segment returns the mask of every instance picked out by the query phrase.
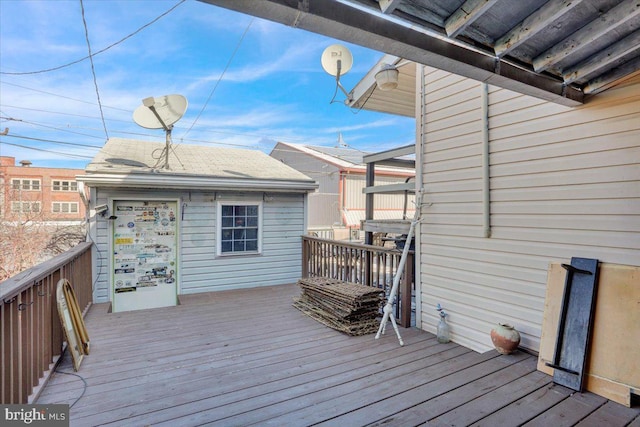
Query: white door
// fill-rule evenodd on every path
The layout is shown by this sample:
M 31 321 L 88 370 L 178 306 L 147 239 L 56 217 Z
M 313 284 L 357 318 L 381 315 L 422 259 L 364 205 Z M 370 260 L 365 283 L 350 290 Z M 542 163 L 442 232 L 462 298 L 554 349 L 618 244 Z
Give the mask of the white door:
M 112 265 L 112 311 L 116 312 L 177 305 L 177 276 L 178 256 L 177 234 L 178 228 L 177 201 L 129 201 L 119 200 L 114 202 L 114 211 L 112 245 L 113 250 Z

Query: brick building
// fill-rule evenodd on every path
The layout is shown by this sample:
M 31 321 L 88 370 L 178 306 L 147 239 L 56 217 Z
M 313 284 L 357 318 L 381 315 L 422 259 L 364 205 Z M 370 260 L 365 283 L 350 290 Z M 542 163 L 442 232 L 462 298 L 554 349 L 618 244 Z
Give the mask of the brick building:
M 85 218 L 85 208 L 79 192 L 75 176 L 84 174 L 84 169 L 33 167 L 31 161 L 19 161 L 20 165 L 16 165 L 15 157 L 0 156 L 0 217 L 4 220 L 12 221 L 21 220 L 48 221 L 78 221 Z

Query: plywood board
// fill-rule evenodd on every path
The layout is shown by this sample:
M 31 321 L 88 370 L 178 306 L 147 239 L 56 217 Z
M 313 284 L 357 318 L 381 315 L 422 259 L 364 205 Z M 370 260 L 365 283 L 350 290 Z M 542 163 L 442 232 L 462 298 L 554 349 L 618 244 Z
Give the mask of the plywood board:
M 79 368 L 84 356 L 74 320 L 72 316 L 72 311 L 69 306 L 64 290 L 66 279 L 61 279 L 57 284 L 56 297 L 59 316 L 67 343 L 67 348 L 71 354 L 73 362 L 74 370 L 78 371 Z
M 588 359 L 586 389 L 616 402 L 630 406 L 631 394 L 632 390 L 640 390 L 640 367 L 637 360 L 640 349 L 640 286 L 640 267 L 601 263 L 591 346 Z M 549 268 L 538 365 L 538 369 L 553 376 L 553 369 L 544 364 L 553 361 L 555 342 L 566 271 L 561 267 L 560 263 L 552 263 Z

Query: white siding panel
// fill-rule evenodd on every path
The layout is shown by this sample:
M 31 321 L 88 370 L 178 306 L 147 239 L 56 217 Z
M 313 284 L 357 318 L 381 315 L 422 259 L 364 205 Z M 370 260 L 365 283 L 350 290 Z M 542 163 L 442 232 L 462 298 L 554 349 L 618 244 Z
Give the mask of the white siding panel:
M 480 84 L 426 68 L 426 113 L 424 120 L 423 179 L 426 197 L 421 228 L 421 327 L 435 333 L 438 317 L 434 307 L 438 302 L 448 311 L 453 340 L 480 352 L 492 348 L 489 332 L 497 322 L 513 323 L 521 333 L 523 347 L 538 350 L 549 262 L 568 262 L 572 256 L 597 258 L 605 262 L 640 266 L 640 77 L 605 92 L 583 106 L 573 109 L 553 104 L 502 89 L 491 88 L 489 97 L 491 213 L 491 238 L 483 238 L 481 192 L 481 123 Z M 461 100 L 466 90 L 468 100 Z
M 238 288 L 293 283 L 301 277 L 301 237 L 304 233 L 304 194 L 290 194 L 270 193 L 265 196 L 261 193 L 208 193 L 193 191 L 189 193 L 161 191 L 132 192 L 113 189 L 91 189 L 96 192 L 98 204 L 107 203 L 109 199 L 118 200 L 151 198 L 155 199 L 180 200 L 179 236 L 180 240 L 179 292 L 184 294 Z M 263 203 L 263 249 L 261 255 L 233 256 L 216 256 L 216 196 L 221 200 Z M 109 248 L 110 228 L 106 219 L 98 219 L 97 226 L 96 243 L 97 249 L 98 275 L 94 297 L 95 302 L 108 302 L 110 297 L 109 292 L 110 263 Z
M 353 210 L 364 210 L 366 205 L 366 198 L 363 191 L 366 186 L 366 180 L 364 175 L 347 175 L 345 181 L 344 198 L 345 196 L 344 206 L 348 211 Z M 374 199 L 374 210 L 384 210 L 397 211 L 397 217 L 401 219 L 404 206 L 404 202 L 405 198 L 404 194 L 375 194 Z M 375 175 L 374 184 L 376 186 L 404 183 L 407 178 L 381 175 Z M 413 201 L 415 197 L 413 193 L 407 194 L 407 209 L 412 209 L 414 205 Z M 409 182 L 415 182 L 412 176 Z
M 269 194 L 263 204 L 263 235 L 262 253 L 258 255 L 216 256 L 215 217 L 216 213 L 215 202 L 201 208 L 210 211 L 210 218 L 204 222 L 184 223 L 185 234 L 188 228 L 190 234 L 206 234 L 208 252 L 185 250 L 183 260 L 182 292 L 186 294 L 249 287 L 294 283 L 301 277 L 301 237 L 304 233 L 304 222 L 303 195 Z M 253 195 L 249 193 L 240 196 L 231 194 L 222 195 L 221 200 L 236 200 L 250 202 L 263 202 L 263 193 Z M 192 246 L 197 240 L 192 239 Z

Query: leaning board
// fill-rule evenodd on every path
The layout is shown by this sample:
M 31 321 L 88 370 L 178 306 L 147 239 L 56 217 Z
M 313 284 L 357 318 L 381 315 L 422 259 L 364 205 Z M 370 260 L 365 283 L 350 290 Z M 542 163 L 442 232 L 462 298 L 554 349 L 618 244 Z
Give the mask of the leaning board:
M 71 305 L 71 302 L 68 298 L 68 291 L 66 288 L 71 285 L 66 279 L 62 279 L 57 283 L 56 298 L 59 316 L 67 343 L 67 347 L 71 354 L 75 371 L 77 372 L 84 356 L 83 347 L 79 334 L 77 322 L 74 311 Z M 72 299 L 73 303 L 76 301 Z
M 640 349 L 640 267 L 601 263 L 597 293 L 592 336 L 586 371 L 586 389 L 616 402 L 630 406 L 632 393 L 640 394 L 640 367 L 638 360 Z M 538 365 L 538 370 L 553 375 L 553 369 L 544 364 L 553 361 L 558 323 L 561 307 L 566 272 L 559 263 L 552 263 L 549 268 Z

